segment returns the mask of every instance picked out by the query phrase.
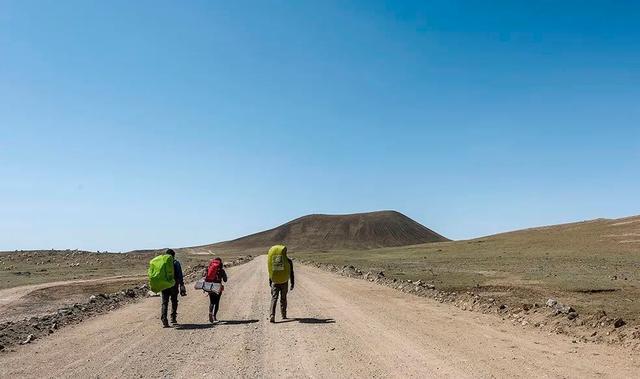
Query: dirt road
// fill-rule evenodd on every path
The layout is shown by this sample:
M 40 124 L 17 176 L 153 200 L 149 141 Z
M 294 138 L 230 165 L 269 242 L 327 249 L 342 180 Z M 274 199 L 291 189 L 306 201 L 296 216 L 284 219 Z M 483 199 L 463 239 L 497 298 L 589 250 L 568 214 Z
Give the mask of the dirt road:
M 151 298 L 63 330 L 33 344 L 17 348 L 16 352 L 0 354 L 0 377 L 180 377 L 421 377 L 637 377 L 640 370 L 638 354 L 602 345 L 575 344 L 563 336 L 550 336 L 513 327 L 491 316 L 461 311 L 449 305 L 413 296 L 363 281 L 340 277 L 308 267 L 296 266 L 297 287 L 290 295 L 289 321 L 273 325 L 267 322 L 269 299 L 265 257 L 261 256 L 249 263 L 229 269 L 230 281 L 223 296 L 219 318 L 224 321 L 214 326 L 207 323 L 208 299 L 198 291 L 191 290 L 187 298 L 181 298 L 179 317 L 180 327 L 162 330 L 159 319 L 159 298 Z

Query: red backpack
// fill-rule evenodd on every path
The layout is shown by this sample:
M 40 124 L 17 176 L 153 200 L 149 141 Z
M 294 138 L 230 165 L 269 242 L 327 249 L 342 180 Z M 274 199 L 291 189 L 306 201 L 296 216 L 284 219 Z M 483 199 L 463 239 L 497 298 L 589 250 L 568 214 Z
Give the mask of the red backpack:
M 207 272 L 205 279 L 206 282 L 220 282 L 219 273 L 222 266 L 221 260 L 213 259 L 210 263 L 208 267 Z

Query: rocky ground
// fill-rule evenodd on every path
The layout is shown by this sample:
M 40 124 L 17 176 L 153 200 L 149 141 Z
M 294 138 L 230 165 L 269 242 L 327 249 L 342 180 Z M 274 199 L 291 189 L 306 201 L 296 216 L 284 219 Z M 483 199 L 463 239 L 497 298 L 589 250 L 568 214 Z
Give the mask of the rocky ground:
M 540 299 L 540 303 L 519 303 L 513 302 L 513 296 L 487 296 L 484 291 L 480 294 L 469 291 L 460 293 L 440 290 L 433 284 L 421 280 L 401 279 L 386 276 L 383 271 L 376 272 L 364 271 L 352 265 L 346 265 L 341 267 L 331 264 L 319 263 L 307 260 L 296 260 L 305 264 L 347 277 L 365 280 L 417 296 L 433 298 L 441 303 L 449 303 L 464 311 L 472 311 L 487 314 L 493 314 L 514 325 L 524 328 L 533 328 L 555 334 L 564 334 L 575 338 L 575 342 L 588 342 L 618 344 L 640 350 L 640 326 L 636 323 L 631 324 L 621 318 L 602 310 L 588 314 L 579 314 L 571 305 L 563 304 L 554 298 Z
M 35 311 L 32 307 L 22 311 L 25 317 L 12 317 L 13 320 L 0 322 L 0 351 L 8 350 L 17 345 L 30 343 L 37 339 L 54 333 L 63 327 L 79 323 L 87 319 L 116 309 L 124 305 L 152 296 L 156 296 L 148 287 L 142 278 L 139 284 L 111 293 L 96 293 L 89 296 L 83 301 L 63 306 L 53 312 L 28 317 L 28 312 Z M 204 263 L 185 268 L 185 278 L 189 281 L 195 279 L 205 268 Z M 252 256 L 245 256 L 225 263 L 225 267 L 230 267 L 250 261 Z M 28 291 L 20 297 L 34 296 L 34 292 L 50 289 L 58 284 L 52 282 L 51 287 L 38 286 L 34 291 Z M 12 304 L 2 306 L 7 310 L 11 310 Z M 109 282 L 113 279 L 105 279 L 105 282 Z M 66 287 L 70 284 L 62 284 Z M 17 300 L 14 304 L 18 304 Z

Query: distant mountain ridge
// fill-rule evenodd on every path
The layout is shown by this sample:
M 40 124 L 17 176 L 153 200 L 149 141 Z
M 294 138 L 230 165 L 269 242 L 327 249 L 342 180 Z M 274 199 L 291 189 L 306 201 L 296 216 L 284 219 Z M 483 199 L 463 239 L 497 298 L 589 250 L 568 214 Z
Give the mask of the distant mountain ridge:
M 197 247 L 198 250 L 248 250 L 265 249 L 276 244 L 285 244 L 292 249 L 301 250 L 325 250 L 348 249 L 361 250 L 373 248 L 401 246 L 448 241 L 448 239 L 404 215 L 395 211 L 380 211 L 375 212 L 340 215 L 313 214 L 298 218 L 275 228 L 243 237 L 233 240 Z

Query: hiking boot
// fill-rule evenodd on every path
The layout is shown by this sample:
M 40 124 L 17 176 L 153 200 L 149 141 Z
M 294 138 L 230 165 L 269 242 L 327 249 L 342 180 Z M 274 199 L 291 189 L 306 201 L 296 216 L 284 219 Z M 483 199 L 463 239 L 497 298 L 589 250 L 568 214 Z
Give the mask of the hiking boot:
M 275 316 L 273 315 L 271 315 L 269 321 L 271 323 L 275 323 Z
M 173 324 L 177 324 L 177 318 L 176 316 L 172 316 L 171 319 L 171 323 Z
M 162 324 L 164 328 L 168 328 L 170 327 L 168 322 L 167 319 L 162 319 Z
M 214 323 L 214 318 L 212 314 L 210 312 L 209 315 L 209 321 L 210 323 Z
M 287 315 L 285 310 L 283 313 L 282 311 L 282 319 L 287 319 Z

